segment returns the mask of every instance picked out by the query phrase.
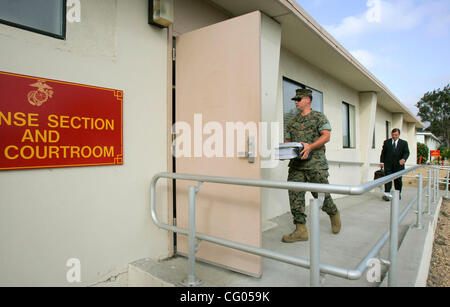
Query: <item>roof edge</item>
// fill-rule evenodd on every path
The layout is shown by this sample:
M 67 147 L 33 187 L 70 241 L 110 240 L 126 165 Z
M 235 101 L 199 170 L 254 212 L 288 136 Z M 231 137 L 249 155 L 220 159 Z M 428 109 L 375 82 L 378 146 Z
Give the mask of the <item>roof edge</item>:
M 416 124 L 418 124 L 419 128 L 424 128 L 425 126 L 394 94 L 350 53 L 330 34 L 311 17 L 296 1 L 290 0 L 276 0 L 297 17 L 312 30 L 332 48 L 339 53 L 352 65 L 356 68 L 386 94 L 396 103 L 400 106 L 402 110 L 414 119 Z
M 442 141 L 437 138 L 433 133 L 429 132 L 416 132 L 416 135 L 424 135 L 424 136 L 426 135 L 431 136 L 440 143 L 442 143 Z

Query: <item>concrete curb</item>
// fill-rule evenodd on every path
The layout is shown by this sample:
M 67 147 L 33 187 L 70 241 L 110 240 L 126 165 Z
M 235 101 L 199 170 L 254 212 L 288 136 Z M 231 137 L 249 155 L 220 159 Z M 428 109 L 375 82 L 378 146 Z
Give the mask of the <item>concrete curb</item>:
M 428 278 L 429 270 L 431 262 L 432 255 L 433 249 L 434 239 L 441 207 L 443 202 L 443 198 L 441 197 L 435 212 L 434 215 L 433 220 L 429 223 L 428 227 L 428 231 L 426 239 L 422 256 L 422 260 L 419 267 L 419 271 L 416 280 L 415 287 L 426 287 Z
M 398 287 L 426 287 L 432 254 L 435 232 L 443 199 L 441 196 L 436 206 L 432 206 L 432 215 L 423 214 L 422 222 L 423 228 L 419 229 L 414 226 L 410 226 L 405 236 L 399 249 L 399 259 L 401 260 L 398 265 Z M 387 273 L 380 287 L 387 287 L 388 275 Z M 417 246 L 423 246 L 423 249 L 418 249 Z

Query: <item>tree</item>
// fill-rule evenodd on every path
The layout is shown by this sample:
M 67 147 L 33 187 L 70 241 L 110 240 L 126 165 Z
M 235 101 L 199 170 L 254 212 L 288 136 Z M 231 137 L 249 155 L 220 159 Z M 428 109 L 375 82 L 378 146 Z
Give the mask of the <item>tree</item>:
M 427 92 L 416 105 L 419 110 L 418 115 L 422 120 L 431 124 L 426 130 L 443 139 L 447 146 L 450 146 L 450 84 L 446 85 L 443 90 L 439 89 L 431 92 Z
M 419 163 L 421 161 L 422 164 L 425 164 L 428 160 L 429 149 L 427 145 L 423 144 L 424 143 L 417 142 L 417 163 Z M 420 158 L 421 156 L 422 158 L 422 159 Z
M 450 159 L 450 148 L 442 146 L 437 150 L 441 150 L 440 151 L 441 156 L 445 159 L 448 160 Z

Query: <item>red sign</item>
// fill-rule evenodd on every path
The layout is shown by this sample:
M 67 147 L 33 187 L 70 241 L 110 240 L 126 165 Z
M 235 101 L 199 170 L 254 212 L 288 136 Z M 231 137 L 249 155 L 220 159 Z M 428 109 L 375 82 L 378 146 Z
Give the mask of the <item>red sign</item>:
M 440 157 L 440 151 L 438 150 L 431 150 L 430 153 L 431 157 Z
M 7 170 L 108 165 L 123 165 L 123 118 L 122 114 L 123 106 L 123 92 L 119 90 L 96 87 L 10 73 L 0 72 L 0 170 Z

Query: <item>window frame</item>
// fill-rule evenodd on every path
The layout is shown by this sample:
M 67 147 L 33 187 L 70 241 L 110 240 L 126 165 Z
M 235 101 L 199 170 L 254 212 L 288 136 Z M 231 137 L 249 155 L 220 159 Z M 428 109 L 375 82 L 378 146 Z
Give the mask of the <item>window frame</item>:
M 386 140 L 390 139 L 391 138 L 391 134 L 392 124 L 390 121 L 386 121 L 385 123 L 386 129 Z
M 310 89 L 316 92 L 321 94 L 322 98 L 321 105 L 321 113 L 324 113 L 324 108 L 325 110 L 324 103 L 324 94 L 323 92 L 304 84 L 294 80 L 283 75 L 282 80 L 282 92 L 284 92 L 284 83 L 285 81 L 291 83 L 295 85 L 299 88 L 306 87 L 304 88 Z M 286 125 L 285 118 L 284 105 L 286 97 L 285 98 L 283 93 L 282 97 L 283 109 L 283 139 L 285 139 Z M 293 97 L 290 97 L 286 99 L 290 99 Z
M 355 149 L 356 147 L 356 107 L 344 101 L 342 101 L 342 106 L 346 106 L 347 116 L 347 132 L 348 130 L 347 140 L 348 146 L 346 146 L 343 138 L 343 144 L 342 144 L 344 149 Z M 351 116 L 351 107 L 353 107 L 353 114 L 354 118 L 352 120 Z M 354 124 L 354 131 L 352 131 L 352 126 L 351 124 L 353 120 Z M 344 125 L 344 119 L 343 117 L 342 122 Z
M 2 24 L 13 27 L 28 31 L 47 36 L 63 40 L 66 40 L 67 28 L 67 0 L 61 0 L 62 2 L 62 33 L 61 35 L 50 32 L 49 32 L 36 28 L 5 20 L 0 18 L 0 24 Z
M 376 149 L 376 130 L 374 127 L 373 133 L 372 148 L 372 149 Z

